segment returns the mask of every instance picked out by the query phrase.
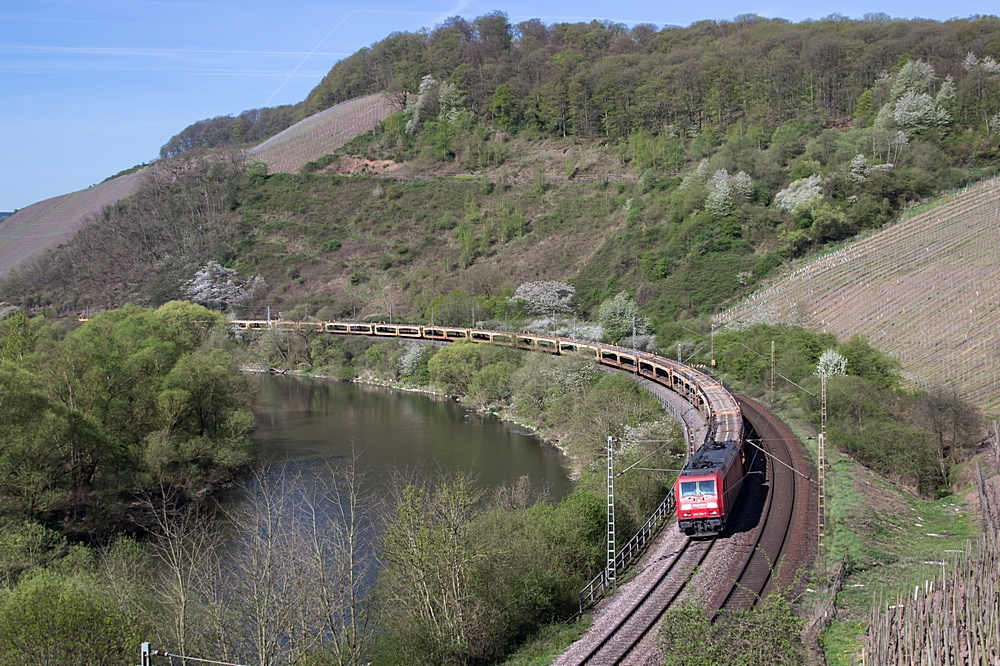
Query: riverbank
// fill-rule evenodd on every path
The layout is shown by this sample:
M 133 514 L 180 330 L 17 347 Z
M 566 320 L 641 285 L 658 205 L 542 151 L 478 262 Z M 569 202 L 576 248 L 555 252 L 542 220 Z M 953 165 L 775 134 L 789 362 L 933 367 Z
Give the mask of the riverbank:
M 570 481 L 577 482 L 583 471 L 579 459 L 571 453 L 558 437 L 544 432 L 536 425 L 520 420 L 510 412 L 508 407 L 492 405 L 476 405 L 464 400 L 462 396 L 454 395 L 439 391 L 428 385 L 415 385 L 378 378 L 370 373 L 363 373 L 351 380 L 346 380 L 340 377 L 318 373 L 304 372 L 296 370 L 281 370 L 259 366 L 243 365 L 241 371 L 253 374 L 269 374 L 307 378 L 385 388 L 410 393 L 417 393 L 443 400 L 450 400 L 459 404 L 464 408 L 476 414 L 493 416 L 504 422 L 518 426 L 527 430 L 527 434 L 536 438 L 542 443 L 557 450 L 563 457 Z

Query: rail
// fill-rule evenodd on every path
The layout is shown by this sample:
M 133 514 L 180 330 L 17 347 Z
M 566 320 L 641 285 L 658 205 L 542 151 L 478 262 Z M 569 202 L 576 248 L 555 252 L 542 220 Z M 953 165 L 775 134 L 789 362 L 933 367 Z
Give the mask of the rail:
M 604 343 L 534 333 L 445 326 L 375 322 L 341 321 L 303 322 L 279 320 L 231 320 L 230 325 L 240 330 L 264 330 L 292 331 L 449 342 L 467 341 L 478 344 L 491 344 L 554 354 L 581 354 L 602 364 L 641 376 L 672 390 L 686 400 L 706 418 L 709 426 L 705 438 L 698 446 L 719 433 L 742 433 L 742 412 L 736 398 L 715 378 L 695 368 L 661 356 Z M 621 549 L 615 556 L 616 571 L 623 571 L 639 557 L 653 538 L 668 521 L 675 508 L 674 493 L 672 489 L 642 527 Z M 580 612 L 601 598 L 608 588 L 607 570 L 603 570 L 580 593 Z M 689 454 L 698 447 L 688 440 Z
M 625 570 L 631 563 L 645 552 L 645 548 L 665 524 L 673 513 L 676 505 L 674 491 L 672 488 L 667 496 L 653 512 L 647 521 L 633 537 L 621 549 L 616 555 L 615 561 L 616 571 Z M 598 601 L 607 589 L 607 569 L 600 572 L 580 593 L 580 613 Z
M 473 328 L 375 322 L 338 321 L 231 320 L 230 325 L 240 330 L 255 331 L 269 330 L 306 332 L 448 342 L 467 341 L 480 344 L 492 344 L 530 351 L 539 351 L 557 355 L 575 353 L 589 357 L 604 365 L 645 377 L 678 393 L 702 413 L 712 426 L 714 417 L 722 418 L 729 422 L 741 419 L 738 405 L 735 399 L 715 378 L 692 367 L 658 355 L 603 343 L 527 332 L 501 331 Z

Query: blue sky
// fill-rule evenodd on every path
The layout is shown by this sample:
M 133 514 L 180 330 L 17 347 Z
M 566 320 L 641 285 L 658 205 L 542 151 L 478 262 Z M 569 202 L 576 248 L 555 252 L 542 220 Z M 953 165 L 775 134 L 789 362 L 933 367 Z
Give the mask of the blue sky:
M 609 2 L 553 0 L 542 3 L 523 0 L 428 0 L 418 3 L 395 0 L 284 0 L 280 1 L 160 0 L 7 0 L 0 5 L 0 212 L 16 209 L 53 196 L 88 187 L 121 170 L 157 157 L 160 146 L 193 121 L 252 108 L 300 101 L 336 61 L 394 31 L 415 31 L 457 14 L 471 18 L 499 8 L 515 22 L 535 17 L 548 22 L 606 19 L 620 22 L 686 25 L 705 18 L 726 19 L 746 12 L 798 21 L 837 13 L 856 18 L 867 12 L 884 12 L 895 17 L 945 19 L 998 11 L 984 0 L 862 2 L 858 0 L 819 0 L 809 3 L 780 0 L 710 0 L 692 3 Z

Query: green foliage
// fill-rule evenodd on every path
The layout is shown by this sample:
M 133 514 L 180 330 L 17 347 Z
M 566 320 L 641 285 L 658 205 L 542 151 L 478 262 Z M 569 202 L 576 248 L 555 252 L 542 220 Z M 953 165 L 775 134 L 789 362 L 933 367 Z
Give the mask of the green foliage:
M 856 335 L 838 347 L 838 352 L 847 359 L 847 374 L 864 378 L 883 388 L 889 389 L 898 387 L 900 380 L 901 363 L 872 347 L 864 336 Z
M 620 292 L 610 299 L 602 303 L 599 310 L 599 322 L 603 330 L 605 339 L 616 344 L 632 334 L 633 332 L 637 335 L 647 335 L 649 326 L 647 320 L 639 314 L 638 307 L 635 301 L 625 292 Z
M 443 479 L 431 486 L 408 485 L 400 490 L 385 532 L 383 558 L 385 563 L 378 580 L 389 600 L 384 625 L 391 638 L 382 642 L 391 646 L 393 657 L 409 663 L 449 663 L 469 651 L 471 641 L 475 640 L 480 617 L 489 611 L 475 602 L 472 592 L 474 564 L 481 557 L 482 545 L 468 538 L 469 523 L 476 515 L 481 492 L 474 489 L 469 478 Z
M 605 510 L 599 496 L 575 491 L 556 506 L 536 502 L 535 493 L 522 484 L 499 494 L 496 502 L 483 506 L 480 495 L 471 488 L 468 478 L 443 478 L 430 485 L 409 485 L 398 492 L 386 535 L 386 563 L 379 575 L 379 590 L 390 600 L 375 663 L 421 663 L 492 662 L 511 652 L 520 640 L 536 631 L 538 626 L 570 614 L 578 603 L 576 593 L 601 564 Z
M 0 532 L 0 588 L 9 589 L 13 587 L 21 573 L 47 564 L 63 554 L 66 548 L 66 541 L 58 532 L 31 520 L 15 525 L 6 525 Z
M 34 336 L 28 327 L 26 313 L 20 312 L 7 319 L 7 329 L 0 359 L 16 363 L 22 361 L 25 353 L 32 351 L 34 344 Z
M 486 404 L 503 402 L 511 396 L 511 379 L 518 367 L 515 363 L 508 361 L 501 361 L 486 366 L 475 372 L 468 387 L 469 396 L 474 400 Z
M 720 333 L 715 336 L 715 348 L 719 371 L 734 381 L 759 389 L 770 388 L 770 343 L 774 340 L 778 391 L 793 394 L 814 425 L 820 424 L 819 379 L 814 373 L 822 351 L 834 347 L 847 359 L 846 376 L 832 377 L 827 382 L 828 408 L 828 435 L 831 443 L 868 467 L 903 483 L 917 492 L 931 497 L 953 492 L 956 471 L 978 443 L 982 417 L 972 405 L 955 394 L 940 390 L 923 393 L 913 393 L 900 388 L 899 362 L 872 348 L 862 336 L 856 336 L 838 346 L 832 335 L 816 333 L 798 328 L 755 325 L 741 331 Z
M 249 163 L 246 170 L 246 176 L 252 185 L 260 185 L 266 177 L 268 172 L 268 165 L 262 160 L 256 160 Z
M 503 127 L 510 127 L 515 125 L 519 119 L 519 103 L 508 83 L 504 83 L 497 87 L 493 95 L 489 108 L 490 113 L 494 116 L 498 124 Z
M 135 307 L 103 312 L 41 354 L 25 356 L 21 367 L 7 360 L 0 361 L 0 438 L 6 445 L 0 452 L 0 512 L 16 519 L 51 516 L 82 522 L 85 530 L 98 527 L 86 523 L 102 514 L 104 520 L 114 520 L 120 499 L 150 483 L 172 484 L 194 491 L 231 473 L 249 459 L 250 444 L 247 435 L 253 426 L 249 389 L 231 356 L 212 333 L 226 320 L 219 314 L 186 302 L 171 302 L 154 311 Z
M 97 666 L 130 663 L 140 642 L 149 637 L 149 623 L 135 618 L 128 605 L 86 573 L 65 573 L 42 569 L 25 578 L 12 590 L 0 598 L 0 665 L 92 663 Z
M 723 611 L 717 621 L 709 623 L 703 607 L 688 601 L 668 610 L 660 624 L 665 666 L 720 666 L 724 665 L 755 666 L 759 664 L 794 665 L 803 663 L 805 650 L 799 637 L 802 622 L 793 612 L 789 601 L 781 594 L 771 594 L 752 610 Z
M 505 386 L 518 364 L 519 358 L 516 352 L 504 348 L 475 344 L 465 341 L 452 344 L 438 351 L 427 363 L 431 381 L 449 394 L 461 395 L 466 394 L 474 386 L 475 397 L 489 400 L 493 396 L 503 397 L 507 390 Z M 489 366 L 496 366 L 489 370 L 485 370 Z

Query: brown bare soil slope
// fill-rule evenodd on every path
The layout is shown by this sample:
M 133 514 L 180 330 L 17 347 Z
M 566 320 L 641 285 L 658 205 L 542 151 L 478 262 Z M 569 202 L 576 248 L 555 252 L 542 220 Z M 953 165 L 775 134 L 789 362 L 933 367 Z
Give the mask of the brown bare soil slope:
M 141 171 L 112 179 L 83 190 L 38 202 L 18 211 L 0 222 L 0 277 L 7 275 L 15 268 L 40 256 L 45 250 L 68 240 L 90 215 L 100 213 L 103 208 L 129 196 L 133 192 Z
M 352 138 L 372 130 L 395 110 L 388 100 L 381 95 L 376 94 L 344 102 L 307 118 L 265 141 L 247 152 L 248 158 L 266 161 L 269 173 L 296 173 L 307 163 L 334 152 Z
M 800 264 L 717 319 L 729 323 L 799 323 L 836 334 L 841 340 L 862 333 L 876 346 L 902 361 L 906 379 L 917 385 L 943 384 L 956 388 L 990 412 L 1000 411 L 1000 179 L 993 179 L 942 198 L 920 208 L 911 217 L 821 257 Z

